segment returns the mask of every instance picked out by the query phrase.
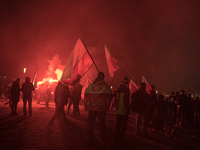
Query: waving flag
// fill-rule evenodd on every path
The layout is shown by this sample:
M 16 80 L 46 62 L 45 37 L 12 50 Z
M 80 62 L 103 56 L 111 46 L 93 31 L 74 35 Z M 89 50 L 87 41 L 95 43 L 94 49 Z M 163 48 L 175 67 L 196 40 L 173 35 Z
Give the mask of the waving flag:
M 131 79 L 130 81 L 129 87 L 130 91 L 130 100 L 131 102 L 131 97 L 132 93 L 136 92 L 139 88 Z
M 74 85 L 81 79 L 91 66 L 92 66 L 93 62 L 89 54 L 88 53 L 86 48 L 83 43 L 81 39 L 79 39 L 76 44 L 72 52 L 71 53 L 66 65 L 63 72 L 61 79 L 62 83 L 67 84 Z
M 108 66 L 109 73 L 112 78 L 114 76 L 114 72 L 119 69 L 119 66 L 117 64 L 118 61 L 117 60 L 111 53 L 109 49 L 105 46 L 105 53 Z
M 146 85 L 146 92 L 149 94 L 152 89 L 150 85 L 147 81 L 143 75 L 142 77 L 142 83 L 143 81 Z

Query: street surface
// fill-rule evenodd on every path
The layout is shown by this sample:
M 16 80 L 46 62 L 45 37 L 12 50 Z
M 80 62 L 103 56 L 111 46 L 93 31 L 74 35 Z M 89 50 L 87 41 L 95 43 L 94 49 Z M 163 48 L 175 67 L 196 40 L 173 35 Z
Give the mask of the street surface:
M 84 139 L 85 137 L 86 126 L 87 120 L 87 114 L 82 103 L 80 105 L 80 117 L 75 118 L 72 113 L 73 105 L 71 108 L 69 114 L 65 114 L 69 122 L 67 125 L 63 123 L 61 119 L 55 121 L 52 127 L 52 131 L 47 131 L 46 128 L 48 122 L 54 114 L 55 110 L 54 102 L 50 102 L 49 108 L 46 108 L 44 102 L 37 104 L 37 100 L 33 100 L 32 106 L 33 114 L 32 116 L 23 116 L 22 100 L 21 99 L 18 105 L 18 111 L 17 109 L 18 116 L 10 116 L 10 108 L 8 105 L 4 106 L 4 100 L 0 100 L 0 150 L 68 150 L 84 150 L 88 149 L 95 150 L 103 150 L 116 149 L 111 145 L 115 130 L 116 120 L 116 115 L 114 111 L 109 111 L 107 117 L 106 121 L 107 129 L 107 138 L 104 142 L 100 140 L 99 135 L 99 131 L 98 120 L 96 122 L 94 130 L 96 141 L 91 145 L 87 146 Z M 128 125 L 124 139 L 126 142 L 126 146 L 122 148 L 118 146 L 118 149 L 137 150 L 149 150 L 153 149 L 158 150 L 189 150 L 200 149 L 200 129 L 178 128 L 176 126 L 175 135 L 169 138 L 165 137 L 162 133 L 149 131 L 149 134 L 146 136 L 138 135 L 134 135 L 134 117 L 133 113 L 131 113 Z M 67 112 L 67 107 L 65 107 L 65 111 Z

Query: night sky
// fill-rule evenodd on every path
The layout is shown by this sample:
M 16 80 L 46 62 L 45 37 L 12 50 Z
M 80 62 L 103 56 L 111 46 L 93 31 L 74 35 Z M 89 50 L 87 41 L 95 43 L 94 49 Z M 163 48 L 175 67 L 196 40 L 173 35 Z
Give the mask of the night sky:
M 63 69 L 71 52 L 79 38 L 81 37 L 94 60 L 99 70 L 104 71 L 106 76 L 105 80 L 111 85 L 118 85 L 124 75 L 130 76 L 123 67 L 119 64 L 120 69 L 116 71 L 113 78 L 109 77 L 104 50 L 105 45 L 109 48 L 114 55 L 125 67 L 132 75 L 136 84 L 140 84 L 143 75 L 150 84 L 155 86 L 160 93 L 164 92 L 169 95 L 172 91 L 179 92 L 183 89 L 188 93 L 200 93 L 200 68 L 199 70 L 200 62 L 200 0 L 128 0 L 124 1 L 120 0 L 87 0 L 83 1 L 54 0 L 1 0 L 0 5 L 0 48 L 1 52 L 0 59 L 1 66 L 0 71 L 0 75 L 24 78 L 23 67 L 27 68 L 26 76 L 33 77 L 35 71 L 38 67 L 38 80 L 41 80 L 49 75 L 49 66 L 53 66 L 53 69 L 59 68 Z M 94 70 L 93 74 L 97 73 L 94 66 L 90 71 Z

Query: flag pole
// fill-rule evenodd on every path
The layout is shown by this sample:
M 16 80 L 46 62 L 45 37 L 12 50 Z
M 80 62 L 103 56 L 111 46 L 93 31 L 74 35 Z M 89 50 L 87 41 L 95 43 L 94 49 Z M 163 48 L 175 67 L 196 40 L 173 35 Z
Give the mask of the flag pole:
M 80 37 L 80 39 L 85 47 L 87 52 L 88 53 L 90 57 L 93 62 L 93 63 L 95 66 L 98 72 L 99 72 L 99 70 L 97 66 L 94 61 L 89 52 L 82 39 Z
M 37 68 L 33 77 L 32 84 L 35 79 L 36 77 L 36 75 L 38 68 Z
M 131 74 L 125 67 L 119 60 L 118 58 L 117 60 L 128 73 L 135 82 L 135 79 Z

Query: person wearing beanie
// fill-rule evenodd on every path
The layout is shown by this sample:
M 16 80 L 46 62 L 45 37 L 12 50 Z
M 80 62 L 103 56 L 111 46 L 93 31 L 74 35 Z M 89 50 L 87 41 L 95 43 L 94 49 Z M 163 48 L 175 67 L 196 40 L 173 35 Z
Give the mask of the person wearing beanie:
M 127 127 L 128 117 L 129 113 L 130 115 L 130 109 L 129 105 L 130 97 L 129 82 L 129 78 L 125 76 L 122 80 L 122 82 L 119 86 L 119 87 L 116 92 L 116 99 L 114 103 L 116 103 L 116 107 L 117 121 L 115 132 L 113 144 L 117 144 L 115 143 L 119 142 L 119 144 L 122 144 L 123 137 L 125 133 Z

